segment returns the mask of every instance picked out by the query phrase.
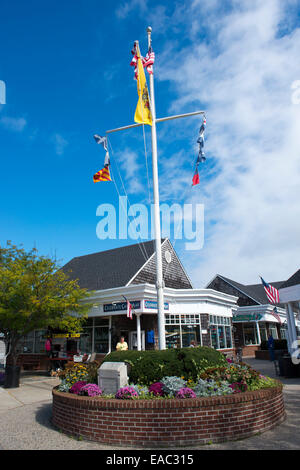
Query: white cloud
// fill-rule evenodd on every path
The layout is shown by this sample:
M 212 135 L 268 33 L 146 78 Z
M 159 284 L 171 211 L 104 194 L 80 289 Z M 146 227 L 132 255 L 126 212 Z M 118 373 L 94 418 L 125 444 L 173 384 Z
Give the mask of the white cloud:
M 122 2 L 122 5 L 118 6 L 116 10 L 116 14 L 118 18 L 123 19 L 133 12 L 143 13 L 146 10 L 147 6 L 147 0 L 130 0 L 126 2 Z
M 64 152 L 66 147 L 68 146 L 68 141 L 64 138 L 63 138 L 61 134 L 60 134 L 57 133 L 52 136 L 51 141 L 54 145 L 55 147 L 55 151 L 57 155 L 63 155 Z
M 207 109 L 207 130 L 206 151 L 207 157 L 215 162 L 214 175 L 210 175 L 207 163 L 202 168 L 203 176 L 200 191 L 193 193 L 192 200 L 205 203 L 206 232 L 204 250 L 191 254 L 181 253 L 195 284 L 202 286 L 218 272 L 241 282 L 259 282 L 258 274 L 270 281 L 285 279 L 299 268 L 298 254 L 300 250 L 300 210 L 299 197 L 300 175 L 300 107 L 291 103 L 291 83 L 300 78 L 299 63 L 300 29 L 291 29 L 283 35 L 279 34 L 285 24 L 291 25 L 285 6 L 289 6 L 290 2 L 283 4 L 277 0 L 256 0 L 252 2 L 232 2 L 233 7 L 225 13 L 219 14 L 222 3 L 214 0 L 214 9 L 200 15 L 202 3 L 194 1 L 185 13 L 185 21 L 194 45 L 182 47 L 168 43 L 157 65 L 159 80 L 169 80 L 176 88 L 178 98 L 173 104 L 170 111 L 177 112 L 201 107 Z M 199 38 L 203 22 L 207 31 L 207 39 Z
M 22 132 L 26 126 L 27 122 L 24 118 L 14 118 L 6 116 L 3 116 L 0 120 L 0 124 L 5 128 L 12 131 L 17 132 Z
M 128 149 L 125 149 L 124 151 L 114 154 L 112 160 L 113 169 L 114 173 L 114 177 L 119 187 L 120 194 L 124 196 L 124 187 L 127 194 L 142 193 L 146 190 L 140 179 L 142 174 L 143 174 L 141 165 L 138 162 L 138 156 L 135 152 Z

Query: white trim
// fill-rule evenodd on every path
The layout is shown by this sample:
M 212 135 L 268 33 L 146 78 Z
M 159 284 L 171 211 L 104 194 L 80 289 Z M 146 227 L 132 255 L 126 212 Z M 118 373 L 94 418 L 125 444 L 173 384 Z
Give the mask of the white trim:
M 143 269 L 147 264 L 155 255 L 156 251 L 154 246 L 154 251 L 152 255 L 148 259 L 134 275 L 127 283 L 125 286 L 126 287 L 128 287 L 131 283 L 136 277 Z M 155 242 L 153 239 L 153 244 L 155 244 Z M 161 244 L 163 245 L 166 240 Z
M 285 303 L 297 301 L 299 302 L 300 300 L 300 284 L 299 284 L 280 289 L 279 290 L 279 295 L 280 303 Z

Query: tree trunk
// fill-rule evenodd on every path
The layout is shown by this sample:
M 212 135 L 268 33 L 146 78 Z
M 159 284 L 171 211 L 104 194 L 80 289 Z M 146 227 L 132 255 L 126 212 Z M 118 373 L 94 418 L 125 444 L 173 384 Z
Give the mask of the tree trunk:
M 20 337 L 16 336 L 12 336 L 10 342 L 9 355 L 11 358 L 12 362 L 12 366 L 14 366 L 14 368 L 17 364 L 18 355 L 19 355 L 16 351 L 17 346 L 19 341 L 20 341 Z

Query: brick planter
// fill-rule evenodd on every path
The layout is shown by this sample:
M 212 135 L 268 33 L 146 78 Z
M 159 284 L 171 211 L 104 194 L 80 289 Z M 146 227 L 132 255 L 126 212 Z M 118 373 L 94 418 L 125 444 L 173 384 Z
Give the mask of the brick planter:
M 53 388 L 53 409 L 52 420 L 53 424 L 66 434 L 90 440 L 113 445 L 152 447 L 167 447 L 197 444 L 204 444 L 208 442 L 219 442 L 244 438 L 269 430 L 284 420 L 285 414 L 282 391 L 282 386 L 273 388 L 218 397 L 188 399 L 152 400 L 124 400 L 83 397 L 67 393 L 59 392 Z

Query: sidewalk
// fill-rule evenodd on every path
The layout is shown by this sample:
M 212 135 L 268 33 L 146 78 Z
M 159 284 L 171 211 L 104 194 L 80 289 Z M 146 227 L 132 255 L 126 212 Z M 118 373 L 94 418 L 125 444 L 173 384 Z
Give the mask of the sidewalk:
M 55 378 L 35 376 L 22 377 L 20 388 L 16 389 L 4 389 L 0 386 L 0 419 L 1 423 L 0 444 L 0 449 L 21 450 L 82 450 L 97 449 L 114 450 L 123 449 L 86 441 L 80 441 L 71 438 L 61 433 L 51 425 L 52 403 L 52 388 L 59 383 L 59 379 Z M 187 449 L 212 450 L 261 450 L 266 449 L 273 450 L 286 449 L 293 450 L 300 449 L 300 435 L 298 431 L 300 427 L 300 378 L 292 379 L 279 378 L 284 384 L 284 393 L 287 416 L 286 421 L 272 430 L 248 439 L 234 441 L 218 444 L 180 448 L 183 450 Z M 276 378 L 273 362 L 253 359 L 244 359 L 247 363 L 264 374 Z
M 0 414 L 5 413 L 9 410 L 24 406 L 25 405 L 52 400 L 52 388 L 59 384 L 59 379 L 39 375 L 25 376 L 21 377 L 19 388 L 14 388 L 6 389 L 0 386 Z

